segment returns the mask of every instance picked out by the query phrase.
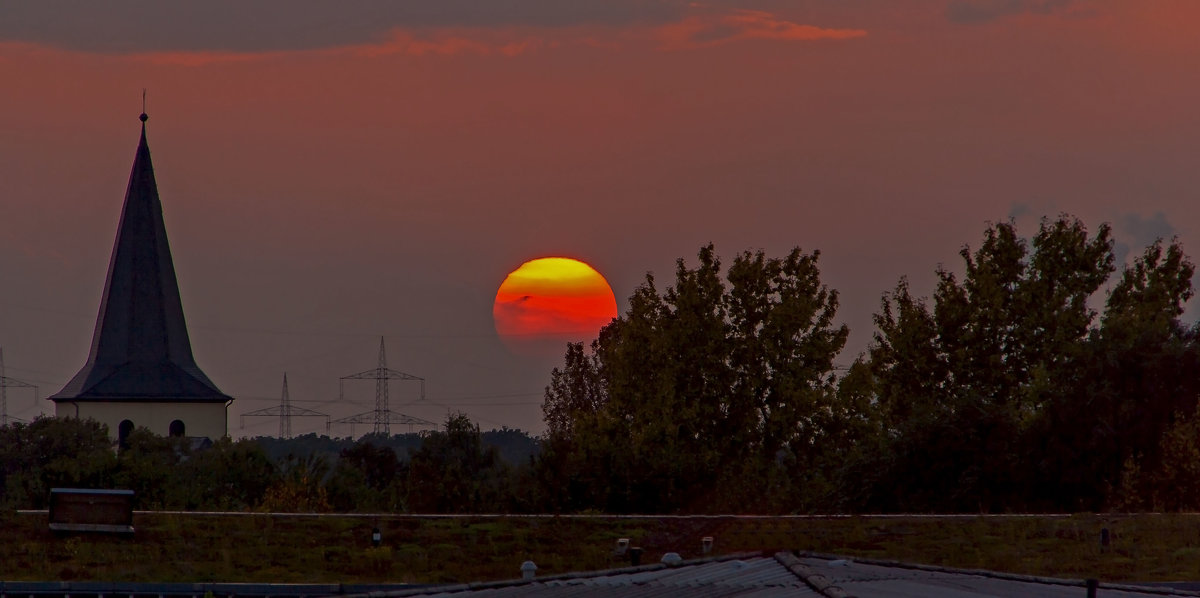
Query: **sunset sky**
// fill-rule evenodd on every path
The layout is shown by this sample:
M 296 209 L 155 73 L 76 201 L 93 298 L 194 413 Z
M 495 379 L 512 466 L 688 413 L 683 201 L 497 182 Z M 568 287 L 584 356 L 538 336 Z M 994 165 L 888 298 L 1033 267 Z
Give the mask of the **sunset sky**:
M 387 336 L 389 367 L 426 378 L 427 404 L 405 406 L 417 390 L 400 384 L 390 391 L 393 409 L 441 422 L 448 409 L 467 411 L 484 429 L 505 426 L 541 431 L 540 401 L 554 363 L 508 352 L 492 326 L 493 299 L 506 274 L 532 258 L 560 255 L 584 259 L 608 278 L 620 307 L 649 270 L 663 283 L 673 278 L 673 262 L 711 241 L 726 261 L 741 250 L 820 249 L 823 279 L 842 294 L 840 316 L 853 330 L 843 364 L 867 347 L 881 294 L 907 275 L 916 291 L 928 295 L 938 263 L 957 268 L 960 246 L 977 244 L 986 223 L 1013 219 L 1030 235 L 1041 217 L 1068 212 L 1091 226 L 1113 224 L 1121 259 L 1159 237 L 1178 236 L 1191 255 L 1200 255 L 1200 76 L 1200 3 L 1193 0 L 714 0 L 430 0 L 98 2 L 0 2 L 0 339 L 8 375 L 40 385 L 42 398 L 60 389 L 85 362 L 138 135 L 143 87 L 148 90 L 148 136 L 196 359 L 221 390 L 240 399 L 231 406 L 231 435 L 273 434 L 278 421 L 256 418 L 240 428 L 239 413 L 277 404 L 285 370 L 293 403 L 340 417 L 371 409 L 374 385 L 347 385 L 347 403 L 336 403 L 339 376 L 374 368 L 379 335 Z M 50 409 L 13 390 L 8 412 L 25 420 Z M 295 420 L 294 432 L 324 431 L 320 421 Z

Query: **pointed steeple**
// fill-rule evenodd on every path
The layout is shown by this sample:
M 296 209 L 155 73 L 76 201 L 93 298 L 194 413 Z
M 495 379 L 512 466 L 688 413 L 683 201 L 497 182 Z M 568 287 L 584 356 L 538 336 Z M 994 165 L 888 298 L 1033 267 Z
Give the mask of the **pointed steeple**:
M 141 135 L 129 181 L 88 361 L 76 376 L 51 400 L 159 400 L 212 402 L 232 400 L 214 385 L 195 363 L 191 349 L 146 137 L 146 113 L 141 113 Z

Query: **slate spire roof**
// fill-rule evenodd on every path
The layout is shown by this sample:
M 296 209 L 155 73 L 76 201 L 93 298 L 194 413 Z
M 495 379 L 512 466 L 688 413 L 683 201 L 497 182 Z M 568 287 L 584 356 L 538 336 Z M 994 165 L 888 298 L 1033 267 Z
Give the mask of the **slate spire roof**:
M 198 367 L 193 357 L 166 233 L 145 130 L 147 116 L 143 113 L 140 139 L 130 177 L 89 356 L 85 365 L 65 387 L 49 399 L 57 401 L 87 400 L 102 401 L 146 400 L 151 401 L 222 402 L 233 399 L 220 391 Z

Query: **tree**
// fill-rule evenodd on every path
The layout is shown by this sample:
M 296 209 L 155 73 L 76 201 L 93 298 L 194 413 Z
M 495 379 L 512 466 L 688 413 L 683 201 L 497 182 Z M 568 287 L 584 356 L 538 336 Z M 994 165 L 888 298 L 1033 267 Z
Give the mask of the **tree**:
M 796 248 L 783 258 L 769 258 L 761 251 L 740 253 L 725 272 L 711 244 L 701 249 L 694 269 L 678 259 L 674 284 L 660 293 L 651 274 L 630 298 L 630 310 L 603 329 L 588 356 L 580 345 L 569 345 L 563 368 L 553 370 L 543 409 L 549 430 L 542 464 L 553 463 L 557 478 L 575 480 L 573 507 L 594 506 L 619 511 L 669 511 L 710 506 L 745 509 L 750 498 L 757 508 L 771 508 L 762 501 L 774 472 L 786 466 L 803 469 L 832 447 L 822 441 L 831 416 L 835 418 L 833 360 L 844 344 L 849 330 L 834 324 L 838 294 L 820 283 L 817 252 L 807 254 Z
M 186 438 L 157 436 L 145 427 L 138 427 L 125 438 L 119 451 L 114 482 L 117 487 L 134 491 L 135 508 L 144 510 L 182 507 L 171 500 L 179 495 L 177 488 L 183 481 L 179 476 L 179 466 L 189 452 Z
M 262 505 L 269 489 L 280 483 L 280 472 L 256 441 L 243 439 L 235 441 L 226 436 L 215 442 L 210 448 L 195 452 L 180 466 L 171 503 L 182 509 L 207 509 L 225 511 L 241 511 L 253 509 Z
M 325 485 L 326 478 L 330 469 L 327 461 L 322 457 L 315 455 L 304 457 L 289 456 L 281 465 L 279 478 L 265 491 L 260 508 L 268 512 L 296 512 L 303 513 L 326 512 L 331 510 Z
M 1176 424 L 1195 412 L 1200 383 L 1192 373 L 1200 366 L 1196 329 L 1179 324 L 1184 304 L 1192 295 L 1193 267 L 1176 241 L 1154 243 L 1125 269 L 1109 293 L 1102 316 L 1088 303 L 1115 270 L 1110 229 L 1104 224 L 1091 236 L 1078 220 L 1066 216 L 1044 221 L 1031 241 L 1020 239 L 1011 223 L 989 226 L 978 251 L 962 250 L 963 277 L 940 268 L 932 303 L 913 297 L 904 279 L 883 299 L 869 361 L 887 438 L 873 460 L 885 474 L 874 480 L 875 491 L 859 499 L 875 508 L 918 511 L 1092 510 L 1110 506 L 1137 485 L 1175 477 L 1187 468 L 1163 462 L 1164 455 L 1188 455 L 1185 445 L 1160 439 L 1182 437 Z
M 403 510 L 403 479 L 407 471 L 392 448 L 376 445 L 364 439 L 353 446 L 342 450 L 327 486 L 331 504 L 339 511 L 395 512 Z
M 429 432 L 420 448 L 411 454 L 407 490 L 407 504 L 410 511 L 421 513 L 460 513 L 502 510 L 504 497 L 510 495 L 507 488 L 508 468 L 500 461 L 496 448 L 483 446 L 479 429 L 464 413 L 448 415 L 444 431 Z
M 0 489 L 3 493 L 2 504 L 17 508 L 45 509 L 49 496 L 49 490 L 54 487 L 81 487 L 98 488 L 111 487 L 112 477 L 116 467 L 116 457 L 106 426 L 90 419 L 40 417 L 28 424 L 13 423 L 0 429 Z
M 1162 462 L 1183 453 L 1176 442 L 1165 455 L 1163 442 L 1178 431 L 1178 423 L 1190 419 L 1196 410 L 1200 384 L 1194 373 L 1200 366 L 1200 347 L 1197 329 L 1185 327 L 1179 321 L 1185 302 L 1193 296 L 1191 280 L 1195 270 L 1176 239 L 1169 243 L 1155 242 L 1124 271 L 1109 295 L 1100 327 L 1092 332 L 1075 366 L 1046 387 L 1050 399 L 1038 430 L 1046 435 L 1045 458 L 1037 465 L 1042 477 L 1039 486 L 1050 490 L 1066 507 L 1096 509 L 1110 506 L 1109 495 L 1122 486 L 1126 470 L 1138 470 L 1160 481 L 1174 477 L 1161 472 L 1178 470 L 1185 465 Z M 1158 495 L 1168 489 L 1147 487 L 1149 493 Z M 1167 500 L 1158 506 L 1174 506 Z
M 1167 427 L 1159 441 L 1157 461 L 1152 462 L 1137 455 L 1127 457 L 1122 468 L 1120 483 L 1110 501 L 1110 505 L 1122 511 L 1184 511 L 1195 512 L 1200 506 L 1200 417 L 1198 412 L 1186 418 L 1179 419 Z
M 554 369 L 551 374 L 551 381 L 546 392 L 547 396 L 551 396 L 556 399 L 543 402 L 543 416 L 551 437 L 564 440 L 573 439 L 576 420 L 593 416 L 599 411 L 606 397 L 606 391 L 600 376 L 600 365 L 594 354 L 588 354 L 581 343 L 568 343 L 564 367 Z
M 883 300 L 869 357 L 881 412 L 889 435 L 890 475 L 880 482 L 880 490 L 891 496 L 882 502 L 900 510 L 989 511 L 1028 508 L 1026 501 L 1037 493 L 1027 462 L 1021 462 L 1028 431 L 1057 391 L 1053 387 L 1070 375 L 1085 347 L 1096 314 L 1087 301 L 1113 270 L 1111 230 L 1103 224 L 1091 238 L 1081 221 L 1064 216 L 1056 220 L 1044 220 L 1031 241 L 1021 240 L 1011 222 L 989 226 L 978 251 L 962 248 L 963 278 L 941 267 L 932 306 L 912 296 L 904 279 Z

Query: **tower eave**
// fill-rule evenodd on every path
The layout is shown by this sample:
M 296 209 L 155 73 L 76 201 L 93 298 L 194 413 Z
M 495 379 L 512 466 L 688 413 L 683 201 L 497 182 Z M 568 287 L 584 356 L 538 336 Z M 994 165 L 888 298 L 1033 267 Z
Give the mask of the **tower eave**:
M 84 403 L 137 403 L 141 404 L 158 403 L 187 403 L 191 404 L 206 403 L 218 404 L 232 402 L 235 398 L 228 396 L 199 398 L 195 397 L 86 397 L 54 395 L 46 398 L 56 403 L 73 403 L 77 402 Z

